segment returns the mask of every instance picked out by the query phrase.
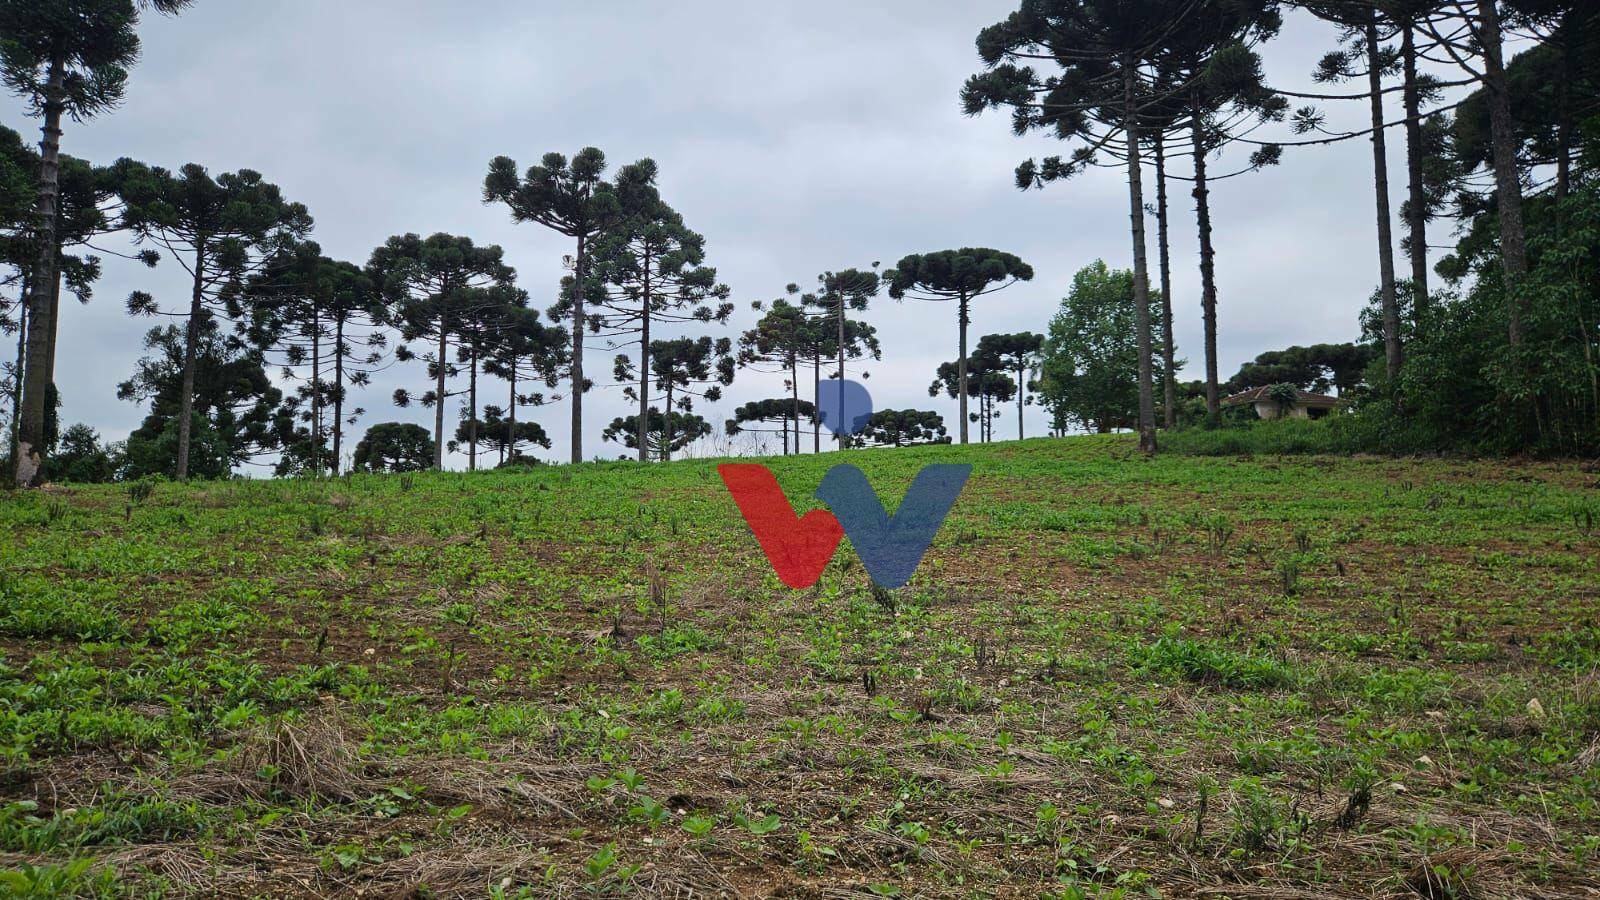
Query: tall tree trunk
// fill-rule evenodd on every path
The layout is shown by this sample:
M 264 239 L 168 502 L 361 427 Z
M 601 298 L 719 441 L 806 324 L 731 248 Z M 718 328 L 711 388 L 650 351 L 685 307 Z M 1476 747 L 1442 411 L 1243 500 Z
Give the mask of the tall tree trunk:
M 577 247 L 574 270 L 572 357 L 570 368 L 572 383 L 571 428 L 570 442 L 571 448 L 571 462 L 575 464 L 583 461 L 582 442 L 582 405 L 584 389 L 583 360 L 584 331 L 586 326 L 584 300 L 587 241 L 587 236 L 581 233 L 577 238 Z
M 436 372 L 435 409 L 435 449 L 434 470 L 442 470 L 444 447 L 444 431 L 445 384 L 447 367 L 447 340 L 448 330 L 442 316 L 438 325 L 439 329 Z
M 814 389 L 814 403 L 820 403 L 820 353 L 814 355 L 813 361 Z M 820 454 L 820 414 L 814 406 L 813 437 L 814 453 Z M 797 434 L 796 448 L 798 454 L 798 436 Z
M 1516 166 L 1514 125 L 1502 52 L 1502 35 L 1496 0 L 1478 0 L 1479 21 L 1476 33 L 1484 58 L 1483 79 L 1489 105 L 1501 258 L 1506 290 L 1510 298 L 1508 340 L 1513 347 L 1521 345 L 1523 338 L 1523 316 L 1526 310 L 1526 299 L 1522 295 L 1522 282 L 1528 268 L 1520 182 Z
M 1134 267 L 1134 294 L 1139 362 L 1138 390 L 1139 398 L 1139 446 L 1141 451 L 1151 455 L 1157 451 L 1153 395 L 1152 340 L 1149 301 L 1148 263 L 1143 214 L 1141 140 L 1135 102 L 1135 62 L 1130 56 L 1124 58 L 1124 129 L 1128 155 L 1127 159 L 1131 231 Z
M 313 469 L 315 474 L 320 477 L 323 472 L 322 460 L 323 454 L 322 431 L 322 397 L 320 375 L 320 310 L 313 304 L 312 319 L 312 433 Z
M 1023 417 L 1025 402 L 1025 390 L 1026 366 L 1019 366 L 1018 370 L 1018 437 L 1020 441 L 1025 439 Z
M 1401 51 L 1402 55 L 1406 125 L 1408 184 L 1407 218 L 1412 288 L 1414 327 L 1420 328 L 1428 319 L 1430 302 L 1427 234 L 1427 207 L 1423 171 L 1422 128 L 1420 114 L 1420 88 L 1418 80 L 1414 24 L 1408 21 L 1403 24 Z
M 186 480 L 188 476 L 192 435 L 192 425 L 200 320 L 203 310 L 206 235 L 198 235 L 195 241 L 196 256 L 190 308 L 186 323 L 182 383 L 178 429 L 178 451 L 175 477 L 181 481 Z
M 478 434 L 478 412 L 477 389 L 478 355 L 478 347 L 475 339 L 469 350 L 469 416 L 468 421 L 469 471 L 476 471 L 476 465 Z
M 1374 7 L 1364 26 L 1369 87 L 1377 231 L 1380 272 L 1380 294 L 1385 350 L 1386 371 L 1391 383 L 1397 378 L 1402 362 L 1402 352 L 1399 333 L 1400 325 L 1396 292 L 1384 122 L 1378 12 Z
M 969 298 L 963 291 L 958 298 L 958 360 L 957 379 L 958 405 L 960 424 L 960 444 L 967 444 L 969 440 L 968 419 L 967 350 L 968 345 L 969 309 Z
M 1164 154 L 1164 132 L 1157 130 L 1153 138 L 1157 195 L 1158 250 L 1159 275 L 1161 284 L 1163 318 L 1163 345 L 1162 349 L 1164 382 L 1163 402 L 1165 427 L 1170 429 L 1176 426 L 1176 406 L 1175 343 L 1171 293 L 1168 204 Z M 1019 374 L 1019 398 L 1021 391 L 1021 383 Z
M 516 450 L 518 439 L 516 424 L 517 389 L 517 378 L 518 362 L 514 349 L 511 353 L 508 380 L 510 385 L 507 418 L 508 431 L 505 443 L 506 451 L 502 461 L 514 461 L 516 457 Z
M 47 372 L 52 391 L 57 387 L 54 378 L 59 341 L 58 336 L 60 330 L 61 290 L 62 275 L 60 264 L 63 250 L 58 242 L 52 257 L 53 261 L 51 276 L 50 319 L 51 323 L 47 354 Z M 47 420 L 49 410 L 47 405 Z M 57 402 L 51 399 L 50 403 Z
M 60 126 L 63 109 L 64 62 L 58 58 L 51 61 L 45 90 L 44 121 L 41 130 L 41 158 L 39 187 L 36 205 L 35 259 L 28 295 L 29 315 L 24 383 L 13 474 L 17 486 L 28 487 L 37 484 L 41 476 L 46 438 L 47 407 L 50 390 L 49 368 L 50 338 L 54 331 L 50 286 L 54 281 L 57 228 Z
M 26 342 L 28 323 L 28 302 L 29 292 L 28 275 L 25 269 L 22 278 L 18 307 L 17 351 L 11 389 L 11 420 L 9 424 L 9 448 L 13 461 L 16 457 L 20 428 L 21 408 L 26 360 Z
M 332 441 L 332 461 L 331 471 L 333 475 L 339 475 L 342 468 L 343 397 L 344 393 L 343 361 L 345 352 L 344 335 L 344 315 L 339 315 L 335 320 L 335 374 L 332 394 L 333 398 Z
M 661 453 L 662 461 L 670 461 L 672 449 L 672 425 L 670 417 L 672 412 L 673 404 L 672 394 L 674 385 L 672 379 L 666 379 L 665 406 L 663 421 L 663 439 Z
M 845 371 L 846 307 L 842 294 L 838 301 L 838 338 L 837 357 L 839 386 L 838 387 L 839 402 L 838 406 L 839 428 L 836 437 L 839 449 L 845 449 L 845 389 L 844 385 Z
M 792 353 L 789 360 L 791 368 L 792 415 L 794 431 L 794 452 L 798 456 L 800 443 L 801 416 L 800 399 L 798 393 L 798 353 Z M 788 425 L 786 420 L 785 431 L 787 435 Z M 786 455 L 787 453 L 787 438 L 786 440 Z
M 651 284 L 649 274 L 649 257 L 647 252 L 641 263 L 644 289 L 642 305 L 640 367 L 639 382 L 639 416 L 637 440 L 639 444 L 639 462 L 647 462 L 647 427 L 649 384 L 651 305 Z
M 1212 239 L 1212 227 L 1210 215 L 1205 142 L 1202 128 L 1198 120 L 1199 103 L 1196 97 L 1191 107 L 1191 115 L 1197 118 L 1191 125 L 1191 140 L 1194 158 L 1195 186 L 1192 192 L 1196 204 L 1197 226 L 1200 255 L 1199 266 L 1202 284 L 1203 339 L 1205 360 L 1205 391 L 1208 425 L 1216 428 L 1220 423 L 1220 399 L 1217 348 L 1217 291 L 1215 277 L 1215 251 Z

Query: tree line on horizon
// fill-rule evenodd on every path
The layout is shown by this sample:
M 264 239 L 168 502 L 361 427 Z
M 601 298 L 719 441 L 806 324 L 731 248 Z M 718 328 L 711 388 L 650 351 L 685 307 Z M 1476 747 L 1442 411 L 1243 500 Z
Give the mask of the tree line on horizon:
M 516 465 L 553 443 L 530 411 L 563 400 L 571 411 L 569 459 L 584 460 L 583 396 L 596 385 L 585 353 L 612 353 L 611 374 L 635 409 L 600 432 L 644 461 L 667 458 L 716 431 L 696 408 L 719 399 L 740 370 L 782 373 L 787 395 L 741 403 L 721 432 L 780 434 L 784 453 L 823 449 L 821 414 L 802 394 L 883 355 L 879 333 L 862 317 L 875 297 L 948 304 L 955 317 L 955 357 L 937 368 L 929 393 L 957 401 L 953 436 L 936 411 L 879 410 L 859 436 L 830 438 L 839 446 L 900 445 L 995 439 L 995 422 L 1015 402 L 1019 438 L 1026 404 L 1046 406 L 1052 431 L 1133 429 L 1144 451 L 1156 452 L 1158 427 L 1221 426 L 1225 391 L 1272 384 L 1338 389 L 1390 443 L 1579 452 L 1600 447 L 1600 195 L 1593 176 L 1600 151 L 1599 16 L 1588 4 L 1555 0 L 1030 0 L 975 41 L 983 67 L 959 91 L 965 112 L 1009 111 L 1014 133 L 1051 133 L 1071 150 L 1017 166 L 1016 186 L 1036 189 L 1103 165 L 1127 174 L 1131 270 L 1085 267 L 1043 333 L 969 335 L 975 301 L 1035 276 L 1015 254 L 980 246 L 927 252 L 817 275 L 815 286 L 752 305 L 754 325 L 734 330 L 732 292 L 707 261 L 706 243 L 660 195 L 656 163 L 643 158 L 611 172 L 600 149 L 547 154 L 525 169 L 506 155 L 489 160 L 480 200 L 572 242 L 554 302 L 540 314 L 501 249 L 458 234 L 394 234 L 361 262 L 328 258 L 312 238 L 312 214 L 251 168 L 215 174 L 195 162 L 173 170 L 126 158 L 102 166 L 61 153 L 63 122 L 88 123 L 123 99 L 144 14 L 180 14 L 190 0 L 0 0 L 0 73 L 42 124 L 39 150 L 0 128 L 0 257 L 15 295 L 0 295 L 0 330 L 17 338 L 2 394 L 11 418 L 10 475 L 21 486 L 52 478 L 225 476 L 246 461 L 272 454 L 278 474 L 338 472 L 349 427 L 366 413 L 351 401 L 382 370 L 421 361 L 424 377 L 391 400 L 432 410 L 432 427 L 381 422 L 352 454 L 362 468 L 441 467 L 447 448 Z M 1270 351 L 1224 382 L 1217 368 L 1218 287 L 1209 184 L 1280 163 L 1286 149 L 1356 139 L 1372 146 L 1377 286 L 1356 343 Z M 89 426 L 60 429 L 54 371 L 63 290 L 87 303 L 101 271 L 100 253 L 183 269 L 190 289 L 181 301 L 132 293 L 128 312 L 167 320 L 144 335 L 145 356 L 117 394 L 149 409 L 112 464 Z M 1203 377 L 1184 383 L 1173 335 L 1170 191 L 1184 184 L 1193 200 L 1203 335 Z M 1260 52 L 1278 33 L 1285 10 L 1301 10 L 1330 25 L 1330 51 L 1311 68 L 1327 93 L 1292 92 L 1269 83 Z M 1395 273 L 1387 158 L 1391 128 L 1402 138 L 1407 182 L 1399 214 L 1410 277 Z M 1326 105 L 1365 103 L 1372 124 L 1354 132 L 1328 128 Z M 1429 268 L 1429 224 L 1442 217 L 1458 223 L 1454 251 Z M 1229 173 L 1208 168 L 1235 146 L 1249 159 Z M 109 234 L 130 238 L 126 253 L 99 244 Z M 1146 221 L 1155 223 L 1155 273 L 1149 258 Z M 1388 120 L 1385 100 L 1396 94 L 1404 114 Z

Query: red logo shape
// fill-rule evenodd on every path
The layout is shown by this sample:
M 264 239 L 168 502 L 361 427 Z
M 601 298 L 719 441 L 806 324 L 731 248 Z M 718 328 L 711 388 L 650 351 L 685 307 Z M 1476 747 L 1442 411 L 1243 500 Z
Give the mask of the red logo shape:
M 816 583 L 841 542 L 844 532 L 839 520 L 828 510 L 814 509 L 798 518 L 774 476 L 763 464 L 724 464 L 718 466 L 718 471 L 780 580 L 790 588 L 807 588 Z

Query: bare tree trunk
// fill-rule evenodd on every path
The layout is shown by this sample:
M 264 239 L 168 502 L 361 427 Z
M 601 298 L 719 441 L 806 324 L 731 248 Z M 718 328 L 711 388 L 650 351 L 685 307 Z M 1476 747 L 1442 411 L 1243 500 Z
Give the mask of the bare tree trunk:
M 434 470 L 442 470 L 444 447 L 444 431 L 445 382 L 447 367 L 447 328 L 442 316 L 438 324 L 439 334 L 437 353 L 435 401 L 435 451 Z
M 44 121 L 41 131 L 41 155 L 40 178 L 36 207 L 38 225 L 35 235 L 35 259 L 27 300 L 29 307 L 25 376 L 13 473 L 16 484 L 21 487 L 36 486 L 41 476 L 46 438 L 47 405 L 50 388 L 49 372 L 50 338 L 54 331 L 50 286 L 54 281 L 57 229 L 60 125 L 63 110 L 64 62 L 58 58 L 51 61 L 45 90 Z
M 1397 377 L 1403 361 L 1399 332 L 1400 325 L 1395 282 L 1383 106 L 1382 80 L 1378 24 L 1378 12 L 1374 8 L 1365 25 L 1365 34 L 1371 118 L 1377 229 L 1380 271 L 1380 299 L 1382 314 L 1387 375 L 1391 382 Z
M 1164 389 L 1163 398 L 1165 427 L 1170 429 L 1176 426 L 1176 407 L 1175 344 L 1171 294 L 1168 206 L 1164 154 L 1164 133 L 1158 129 L 1153 137 L 1157 195 L 1158 259 L 1162 298 L 1163 320 L 1163 348 Z M 1019 398 L 1022 381 L 1019 373 Z
M 9 448 L 12 460 L 16 459 L 20 428 L 21 409 L 26 361 L 26 344 L 28 320 L 29 274 L 24 270 L 20 287 L 18 308 L 17 351 L 11 391 L 11 419 L 9 433 Z
M 663 439 L 661 453 L 663 461 L 670 461 L 672 448 L 672 424 L 670 418 L 673 406 L 672 396 L 673 392 L 673 382 L 668 378 L 666 385 L 666 403 L 663 422 Z
M 969 298 L 963 292 L 958 299 L 958 363 L 957 378 L 958 402 L 960 425 L 960 443 L 968 444 L 968 431 L 967 334 L 970 319 L 969 312 Z
M 478 434 L 478 420 L 477 415 L 478 409 L 477 392 L 478 348 L 476 338 L 469 350 L 469 416 L 467 424 L 468 430 L 469 460 L 469 471 L 476 471 L 476 465 Z
M 507 417 L 508 431 L 506 439 L 504 443 L 505 451 L 502 462 L 515 460 L 518 437 L 516 423 L 517 389 L 517 377 L 518 361 L 513 349 L 510 360 L 508 381 L 510 386 Z
M 791 373 L 792 415 L 795 436 L 794 445 L 795 454 L 799 455 L 800 437 L 800 420 L 801 416 L 800 403 L 798 392 L 798 353 L 791 353 L 790 357 Z M 786 420 L 785 431 L 787 436 L 788 424 Z M 785 451 L 787 455 L 787 438 L 786 438 Z
M 577 236 L 577 248 L 574 271 L 573 324 L 573 349 L 570 371 L 572 383 L 571 432 L 571 462 L 575 464 L 583 461 L 582 442 L 582 405 L 584 389 L 583 356 L 585 322 L 584 296 L 587 243 L 585 234 Z
M 814 403 L 820 400 L 820 352 L 813 357 L 814 392 Z M 815 455 L 820 453 L 820 413 L 816 411 L 814 406 L 813 439 Z M 799 443 L 797 434 L 796 446 L 797 454 Z
M 1521 283 L 1528 269 L 1520 182 L 1516 167 L 1514 126 L 1502 53 L 1502 32 L 1495 0 L 1478 0 L 1479 18 L 1477 36 L 1484 58 L 1484 83 L 1489 105 L 1501 257 L 1506 289 L 1510 297 L 1508 339 L 1513 347 L 1520 346 L 1523 339 L 1523 318 L 1526 308 L 1526 299 L 1522 294 Z
M 332 429 L 332 474 L 338 476 L 342 468 L 343 397 L 344 393 L 343 360 L 345 350 L 344 339 L 344 318 L 341 314 L 335 320 L 335 374 L 333 392 L 334 417 L 331 423 Z
M 1135 102 L 1135 78 L 1134 61 L 1130 56 L 1123 59 L 1124 81 L 1124 133 L 1128 154 L 1127 160 L 1131 232 L 1134 266 L 1134 296 L 1139 362 L 1138 388 L 1139 400 L 1139 447 L 1142 452 L 1153 455 L 1157 448 L 1153 394 L 1152 340 L 1149 301 L 1148 265 L 1143 214 L 1141 140 Z
M 845 368 L 846 309 L 842 293 L 838 299 L 838 343 L 837 352 L 838 376 L 839 381 L 838 392 L 839 397 L 838 412 L 840 419 L 836 439 L 840 451 L 846 447 L 845 441 L 844 420 L 845 412 L 844 408 L 845 390 L 844 386 Z
M 1023 417 L 1025 402 L 1025 392 L 1026 366 L 1019 366 L 1018 370 L 1018 437 L 1020 441 L 1025 439 Z
M 176 466 L 176 478 L 181 481 L 186 480 L 188 476 L 192 435 L 192 426 L 199 329 L 203 308 L 206 236 L 200 235 L 195 239 L 196 257 L 190 308 L 186 324 L 181 396 L 178 429 L 178 452 Z
M 649 351 L 651 316 L 651 300 L 648 253 L 641 262 L 644 290 L 642 306 L 640 366 L 639 383 L 639 415 L 637 440 L 639 444 L 639 462 L 647 462 L 647 428 L 649 385 Z
M 47 355 L 47 376 L 53 391 L 56 387 L 54 379 L 57 354 L 61 315 L 61 290 L 62 274 L 60 268 L 62 250 L 59 241 L 52 257 L 53 262 L 51 276 L 50 320 L 51 324 Z M 56 403 L 58 397 L 50 399 L 46 403 Z
M 320 477 L 323 471 L 322 462 L 323 451 L 322 436 L 322 399 L 320 375 L 320 310 L 313 304 L 312 343 L 312 444 L 314 473 Z
M 1401 49 L 1402 55 L 1406 125 L 1408 184 L 1407 220 L 1413 301 L 1412 315 L 1414 326 L 1420 328 L 1428 318 L 1430 301 L 1426 226 L 1427 214 L 1423 169 L 1422 129 L 1420 115 L 1420 94 L 1416 64 L 1417 58 L 1413 24 L 1408 21 L 1403 24 Z
M 1199 266 L 1202 284 L 1203 337 L 1205 361 L 1205 390 L 1208 424 L 1213 427 L 1220 425 L 1220 400 L 1217 349 L 1217 291 L 1215 279 L 1215 253 L 1212 236 L 1206 163 L 1206 150 L 1202 128 L 1196 117 L 1191 128 L 1195 173 L 1195 186 L 1192 193 L 1196 203 L 1197 225 L 1200 254 Z M 1197 100 L 1192 106 L 1192 115 L 1197 116 L 1200 107 Z

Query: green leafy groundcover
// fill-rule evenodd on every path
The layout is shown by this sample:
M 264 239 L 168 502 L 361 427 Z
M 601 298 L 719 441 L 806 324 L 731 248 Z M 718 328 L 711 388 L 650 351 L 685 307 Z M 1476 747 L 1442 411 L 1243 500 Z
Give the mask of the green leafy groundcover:
M 838 887 L 885 896 L 1371 896 L 1448 883 L 1444 896 L 1575 896 L 1599 887 L 1600 822 L 1600 493 L 1582 464 L 1362 455 L 1267 455 L 1260 447 L 1314 447 L 1344 424 L 1285 422 L 1249 430 L 1166 434 L 1167 444 L 1258 435 L 1254 456 L 1141 455 L 1128 435 L 856 451 L 764 459 L 802 513 L 826 470 L 843 460 L 859 466 L 891 508 L 925 464 L 970 463 L 975 471 L 909 586 L 873 591 L 847 542 L 810 591 L 780 585 L 708 460 L 544 466 L 494 472 L 371 474 L 336 479 L 76 486 L 0 495 L 0 897 L 365 896 L 499 897 L 819 894 Z

